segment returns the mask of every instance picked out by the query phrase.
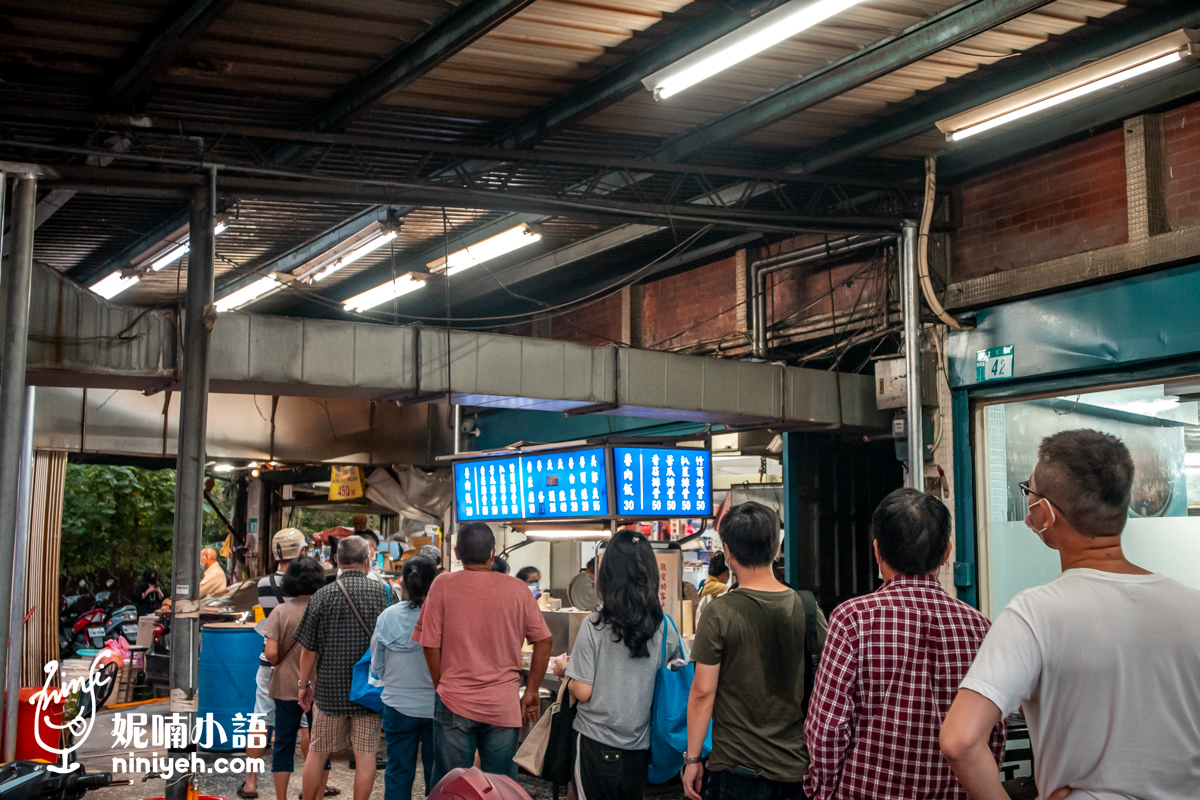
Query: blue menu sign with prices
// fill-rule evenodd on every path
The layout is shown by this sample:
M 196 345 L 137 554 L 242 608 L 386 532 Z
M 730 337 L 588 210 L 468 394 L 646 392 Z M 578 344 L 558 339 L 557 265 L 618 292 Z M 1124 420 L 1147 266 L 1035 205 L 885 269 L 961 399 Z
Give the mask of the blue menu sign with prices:
M 456 464 L 454 468 L 457 512 L 459 521 L 566 519 L 611 516 L 605 448 L 597 447 L 568 451 L 529 454 Z
M 617 495 L 617 514 L 622 517 L 657 516 L 708 516 L 712 514 L 711 481 L 711 451 L 687 448 L 637 447 L 618 447 L 613 448 Z

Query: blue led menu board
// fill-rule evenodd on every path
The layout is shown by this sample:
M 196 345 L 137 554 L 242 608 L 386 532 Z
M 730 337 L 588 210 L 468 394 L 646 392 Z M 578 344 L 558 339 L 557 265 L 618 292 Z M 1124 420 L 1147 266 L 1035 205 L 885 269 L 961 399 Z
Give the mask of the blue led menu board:
M 568 519 L 611 516 L 606 449 L 602 447 L 531 454 L 459 463 L 454 466 L 457 518 L 463 522 L 475 520 L 489 521 L 508 520 Z
M 616 482 L 618 515 L 624 517 L 708 516 L 712 514 L 711 483 L 711 451 L 688 448 L 639 447 L 618 447 L 613 448 Z

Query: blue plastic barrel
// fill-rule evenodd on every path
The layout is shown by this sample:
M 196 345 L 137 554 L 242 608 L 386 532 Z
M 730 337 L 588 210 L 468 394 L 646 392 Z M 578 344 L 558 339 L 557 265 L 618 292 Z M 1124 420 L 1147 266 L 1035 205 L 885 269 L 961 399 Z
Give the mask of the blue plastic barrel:
M 251 626 L 236 625 L 227 627 L 218 624 L 203 626 L 199 661 L 198 710 L 199 720 L 204 720 L 210 712 L 215 722 L 220 725 L 226 736 L 224 743 L 214 727 L 211 750 L 233 751 L 234 716 L 240 714 L 247 720 L 255 707 L 257 673 L 264 640 Z M 202 734 L 201 745 L 205 744 L 208 737 L 206 729 Z M 242 723 L 238 732 L 245 733 L 248 727 Z

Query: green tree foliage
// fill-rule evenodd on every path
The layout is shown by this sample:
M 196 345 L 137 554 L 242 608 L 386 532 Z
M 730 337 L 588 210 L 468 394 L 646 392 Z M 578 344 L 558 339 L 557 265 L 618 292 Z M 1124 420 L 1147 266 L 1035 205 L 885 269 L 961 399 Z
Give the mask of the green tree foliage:
M 175 470 L 148 471 L 136 467 L 68 464 L 63 514 L 60 571 L 63 587 L 72 586 L 82 577 L 96 590 L 108 576 L 117 578 L 126 596 L 147 566 L 156 568 L 165 589 L 169 590 L 175 494 Z
M 153 471 L 124 466 L 68 464 L 66 477 L 60 562 L 60 579 L 64 592 L 84 578 L 95 592 L 109 576 L 118 579 L 123 596 L 128 597 L 145 568 L 157 568 L 163 588 L 170 591 L 175 494 L 175 471 L 170 469 Z M 229 532 L 206 504 L 203 525 L 203 541 L 219 545 Z M 228 518 L 230 513 L 229 502 L 215 493 L 214 498 Z

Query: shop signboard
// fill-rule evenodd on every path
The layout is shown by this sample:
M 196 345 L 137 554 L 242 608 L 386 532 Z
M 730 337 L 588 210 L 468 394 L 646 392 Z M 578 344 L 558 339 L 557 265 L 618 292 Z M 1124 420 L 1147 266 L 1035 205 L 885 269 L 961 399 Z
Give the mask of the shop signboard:
M 617 514 L 621 517 L 705 517 L 712 515 L 712 468 L 710 451 L 696 448 L 630 447 L 616 446 L 614 450 L 615 484 L 617 491 Z
M 475 521 L 582 519 L 611 517 L 609 473 L 606 448 L 592 447 L 561 451 L 532 453 L 457 463 L 454 467 L 457 516 L 460 522 Z

